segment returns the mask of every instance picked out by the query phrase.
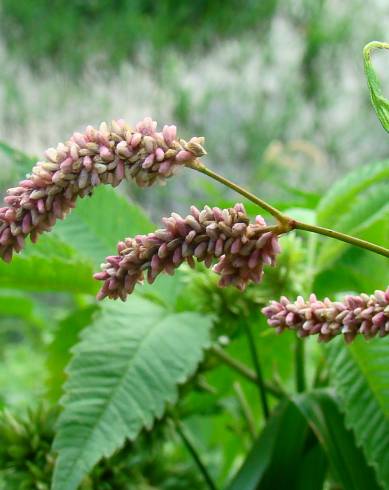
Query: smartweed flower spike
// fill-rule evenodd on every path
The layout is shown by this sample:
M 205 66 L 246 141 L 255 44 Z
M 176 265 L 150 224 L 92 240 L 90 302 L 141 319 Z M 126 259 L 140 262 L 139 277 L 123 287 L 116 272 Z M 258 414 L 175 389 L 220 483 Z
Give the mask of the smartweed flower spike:
M 98 295 L 98 300 L 108 296 L 114 299 L 120 298 L 124 301 L 128 294 L 132 293 L 136 284 L 143 281 L 146 271 L 148 283 L 152 283 L 161 271 L 171 274 L 185 261 L 193 267 L 195 258 L 210 267 L 213 261 L 218 260 L 213 270 L 221 276 L 219 284 L 222 287 L 233 285 L 243 291 L 249 281 L 258 282 L 262 279 L 264 264 L 274 265 L 276 256 L 280 250 L 276 233 L 266 230 L 266 223 L 261 216 L 257 216 L 254 223 L 250 224 L 243 204 L 237 204 L 232 208 L 223 210 L 206 206 L 201 212 L 195 207 L 191 206 L 191 213 L 185 219 L 175 212 L 168 218 L 162 218 L 165 227 L 147 235 L 139 235 L 134 238 L 128 238 L 118 244 L 118 255 L 107 257 L 106 263 L 102 264 L 102 271 L 94 275 L 96 279 L 105 281 Z
M 357 334 L 362 334 L 368 339 L 378 335 L 382 337 L 388 335 L 389 331 L 389 286 L 385 292 L 378 290 L 371 296 L 362 293 L 357 296 L 346 296 L 342 302 L 333 302 L 327 298 L 322 301 L 318 300 L 313 293 L 307 302 L 300 296 L 293 304 L 287 297 L 282 297 L 279 302 L 271 301 L 270 305 L 262 309 L 263 314 L 268 318 L 268 324 L 276 329 L 279 334 L 286 329 L 297 330 L 299 337 L 318 334 L 319 340 L 327 342 L 339 334 L 343 334 L 346 341 L 351 342 Z
M 98 130 L 91 126 L 87 127 L 85 133 L 75 133 L 66 144 L 61 143 L 55 148 L 48 149 L 45 153 L 45 160 L 37 163 L 30 174 L 14 188 L 9 189 L 4 200 L 7 206 L 0 208 L 0 257 L 9 262 L 14 251 L 18 252 L 23 248 L 25 238 L 30 235 L 32 242 L 36 241 L 40 233 L 50 230 L 58 218 L 62 219 L 75 205 L 76 197 L 90 195 L 94 187 L 101 183 L 116 186 L 124 179 L 132 179 L 141 187 L 149 186 L 157 182 L 163 182 L 175 172 L 178 167 L 184 165 L 205 154 L 203 147 L 204 139 L 194 137 L 189 142 L 176 138 L 176 126 L 164 126 L 162 132 L 156 132 L 157 123 L 148 117 L 136 125 L 135 129 L 131 129 L 123 120 L 113 121 L 109 127 L 105 122 L 101 124 Z

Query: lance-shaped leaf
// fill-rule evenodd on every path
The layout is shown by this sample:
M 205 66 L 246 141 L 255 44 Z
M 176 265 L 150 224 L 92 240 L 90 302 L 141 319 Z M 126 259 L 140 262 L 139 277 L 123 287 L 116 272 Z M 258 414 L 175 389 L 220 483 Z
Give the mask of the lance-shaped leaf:
M 326 462 L 322 451 L 310 430 L 304 416 L 292 401 L 284 400 L 277 407 L 261 433 L 255 441 L 240 469 L 227 487 L 227 490 L 257 490 L 289 488 L 308 488 L 315 490 L 322 489 L 326 467 Z M 309 474 L 302 465 L 308 460 L 314 463 L 316 472 Z
M 311 392 L 295 395 L 293 401 L 304 416 L 317 438 L 327 457 L 333 476 L 342 488 L 353 490 L 376 490 L 380 488 L 377 483 L 373 469 L 368 465 L 360 448 L 356 446 L 353 433 L 345 427 L 344 418 L 332 393 L 327 390 L 316 390 Z
M 203 349 L 208 346 L 211 318 L 194 313 L 172 313 L 150 301 L 133 296 L 125 303 L 106 302 L 96 322 L 83 331 L 81 341 L 74 350 L 74 357 L 68 369 L 69 379 L 65 386 L 64 409 L 60 417 L 54 447 L 58 454 L 53 480 L 53 490 L 74 490 L 93 465 L 103 457 L 107 457 L 124 444 L 126 438 L 134 440 L 142 428 L 150 429 L 155 419 L 163 415 L 166 403 L 174 403 L 177 399 L 177 385 L 186 381 L 195 371 L 203 356 Z

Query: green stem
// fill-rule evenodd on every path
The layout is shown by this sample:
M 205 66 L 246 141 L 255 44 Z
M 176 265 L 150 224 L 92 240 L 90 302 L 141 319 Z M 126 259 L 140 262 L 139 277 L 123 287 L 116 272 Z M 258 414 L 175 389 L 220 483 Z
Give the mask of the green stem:
M 203 477 L 209 489 L 214 490 L 218 490 L 210 475 L 206 467 L 202 461 L 198 453 L 190 436 L 181 422 L 177 419 L 173 418 L 174 425 L 178 434 L 186 447 L 188 451 L 191 455 Z
M 296 391 L 299 393 L 305 391 L 305 385 L 306 387 L 305 378 L 305 346 L 304 341 L 296 337 L 295 348 L 295 369 Z
M 260 365 L 258 354 L 253 335 L 252 334 L 250 325 L 247 321 L 243 321 L 245 331 L 249 346 L 252 359 L 258 382 L 257 383 L 259 394 L 263 412 L 265 419 L 268 419 L 270 413 L 266 394 L 266 390 L 261 368 Z
M 260 198 L 224 177 L 209 169 L 199 160 L 187 164 L 187 166 L 208 176 L 241 194 L 252 202 L 268 212 L 278 220 L 279 224 L 277 228 L 279 234 L 288 232 L 294 229 L 299 229 L 333 238 L 387 257 L 389 257 L 389 250 L 383 247 L 361 239 L 339 232 L 326 228 L 297 221 L 290 217 L 284 214 L 279 210 Z
M 231 181 L 208 168 L 200 161 L 197 160 L 187 165 L 187 166 L 200 172 L 208 176 L 230 188 L 234 190 L 244 196 L 252 202 L 256 204 L 263 209 L 267 211 L 277 219 L 281 223 L 285 223 L 285 221 L 290 220 L 283 213 L 263 200 L 259 198 L 250 192 Z
M 330 237 L 353 245 L 358 247 L 363 248 L 384 256 L 389 258 L 389 249 L 380 246 L 364 240 L 330 229 L 297 221 L 293 221 L 290 225 L 294 228 L 303 230 Z
M 253 415 L 242 388 L 239 382 L 233 382 L 233 388 L 235 392 L 242 410 L 247 426 L 252 441 L 254 441 L 256 437 L 255 424 Z
M 236 359 L 232 357 L 224 350 L 217 345 L 213 345 L 211 349 L 214 354 L 224 363 L 248 380 L 258 385 L 258 378 L 255 372 L 247 366 Z M 264 381 L 264 385 L 267 392 L 276 398 L 279 399 L 286 395 L 277 387 Z
M 367 45 L 366 44 L 363 50 L 363 56 L 366 64 L 366 62 L 370 62 L 371 58 L 371 51 L 374 49 L 389 49 L 389 43 L 382 42 L 378 41 L 371 41 L 373 42 L 369 42 Z

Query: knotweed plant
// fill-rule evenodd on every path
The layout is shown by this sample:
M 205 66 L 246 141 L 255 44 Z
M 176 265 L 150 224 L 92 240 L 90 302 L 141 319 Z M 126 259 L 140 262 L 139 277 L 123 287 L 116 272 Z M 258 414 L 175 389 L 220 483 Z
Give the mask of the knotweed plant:
M 162 220 L 165 227 L 147 235 L 126 238 L 118 244 L 117 255 L 109 256 L 102 265 L 102 271 L 95 274 L 95 279 L 105 281 L 96 298 L 125 299 L 145 277 L 151 284 L 161 272 L 172 274 L 184 261 L 193 267 L 196 259 L 210 268 L 214 261 L 213 271 L 220 275 L 219 287 L 234 286 L 243 291 L 250 281 L 257 283 L 262 280 L 264 265 L 276 266 L 276 256 L 280 251 L 278 236 L 296 229 L 322 234 L 389 257 L 389 250 L 369 242 L 332 230 L 294 220 L 253 194 L 206 167 L 198 158 L 205 154 L 204 137 L 193 137 L 187 142 L 177 137 L 175 126 L 164 125 L 162 132 L 157 132 L 157 122 L 147 117 L 132 128 L 123 120 L 114 121 L 109 125 L 103 122 L 98 129 L 88 126 L 84 133 L 74 133 L 66 144 L 61 143 L 45 152 L 45 160 L 37 162 L 31 173 L 14 188 L 8 189 L 4 207 L 0 208 L 0 255 L 5 262 L 10 261 L 14 252 L 20 252 L 28 235 L 34 243 L 40 234 L 51 229 L 58 219 L 63 219 L 76 204 L 76 199 L 91 195 L 95 187 L 101 184 L 109 184 L 115 187 L 124 179 L 133 180 L 139 187 L 147 187 L 157 183 L 163 183 L 181 167 L 194 169 L 228 186 L 271 214 L 276 220 L 276 224 L 269 226 L 259 214 L 251 224 L 242 203 L 228 209 L 207 206 L 201 211 L 192 205 L 190 214 L 185 217 L 173 212 L 170 217 Z M 366 320 L 356 327 L 350 327 L 349 317 L 340 308 L 340 303 L 318 302 L 313 294 L 309 306 L 303 306 L 300 297 L 294 305 L 286 304 L 285 298 L 264 310 L 271 326 L 277 326 L 280 332 L 287 326 L 299 329 L 300 336 L 318 333 L 321 340 L 329 340 L 338 333 L 347 333 L 346 337 L 349 341 L 359 332 L 370 338 L 379 332 L 382 337 L 389 331 L 386 311 L 376 311 L 374 304 L 361 308 L 375 314 L 372 325 Z
M 90 268 L 85 267 L 89 289 L 71 288 L 77 309 L 58 326 L 48 363 L 60 381 L 50 395 L 58 402 L 63 380 L 67 377 L 55 437 L 52 423 L 41 410 L 25 424 L 9 415 L 0 420 L 0 457 L 6 469 L 0 468 L 0 488 L 4 474 L 13 483 L 9 488 L 33 488 L 60 490 L 90 490 L 95 484 L 110 488 L 161 486 L 155 461 L 139 466 L 138 454 L 128 463 L 126 442 L 135 440 L 143 429 L 144 440 L 157 420 L 185 446 L 200 471 L 190 483 L 169 479 L 168 488 L 191 488 L 200 475 L 199 488 L 217 488 L 182 420 L 191 415 L 211 416 L 220 411 L 224 419 L 198 424 L 200 437 L 223 421 L 241 446 L 231 467 L 243 458 L 247 441 L 242 425 L 254 444 L 242 467 L 224 489 L 301 487 L 388 488 L 389 474 L 388 456 L 389 444 L 385 399 L 389 402 L 385 368 L 389 327 L 389 289 L 322 299 L 310 291 L 328 287 L 315 279 L 323 273 L 330 283 L 337 280 L 339 258 L 348 244 L 389 259 L 388 248 L 342 232 L 314 224 L 315 220 L 357 232 L 366 232 L 365 222 L 374 221 L 374 238 L 386 227 L 381 215 L 387 216 L 387 181 L 389 160 L 363 169 L 362 182 L 353 176 L 351 190 L 343 181 L 320 201 L 329 216 L 347 208 L 364 185 L 378 184 L 378 191 L 368 195 L 369 204 L 344 221 L 331 221 L 318 206 L 316 214 L 308 209 L 309 223 L 298 220 L 207 167 L 200 158 L 206 154 L 204 138 L 179 139 L 175 126 L 165 125 L 160 132 L 150 116 L 133 127 L 121 120 L 73 134 L 67 142 L 49 149 L 28 175 L 8 192 L 0 211 L 0 258 L 9 263 L 23 248 L 27 237 L 34 243 L 42 233 L 49 231 L 99 185 L 118 186 L 124 179 L 144 188 L 165 182 L 181 168 L 201 173 L 240 194 L 271 217 L 250 216 L 241 202 L 222 209 L 210 201 L 200 209 L 191 205 L 185 217 L 173 211 L 154 232 L 122 237 L 114 254 L 104 258 L 92 281 Z M 257 405 L 235 378 L 228 388 L 225 375 L 207 378 L 208 371 L 222 363 L 240 376 L 258 392 L 261 410 L 258 421 L 254 416 Z M 92 223 L 102 234 L 118 225 L 122 209 L 134 209 L 121 201 L 122 206 L 104 208 L 104 219 Z M 374 79 L 370 85 L 373 101 L 383 126 L 389 131 L 389 102 L 384 100 Z M 44 260 L 38 252 L 38 267 L 27 275 L 27 282 L 41 277 L 41 263 L 57 281 L 57 261 Z M 12 305 L 12 315 L 32 316 L 30 302 L 20 295 Z M 69 246 L 71 259 L 61 262 L 62 269 L 84 266 L 85 255 Z M 234 357 L 225 346 L 243 333 L 248 345 L 238 344 L 239 357 Z M 343 336 L 345 342 L 332 341 L 325 349 L 300 339 L 311 335 L 324 342 Z M 304 347 L 327 356 L 327 361 L 312 368 L 313 356 L 304 356 Z M 3 272 L 13 268 L 18 280 L 29 257 L 3 266 Z M 290 392 L 289 379 L 280 379 L 278 360 L 295 379 L 295 393 Z M 77 246 L 87 237 L 84 251 L 91 253 L 93 235 L 80 229 Z M 162 274 L 177 275 L 172 280 L 160 278 L 155 293 L 140 285 L 145 281 L 151 284 Z M 274 331 L 294 330 L 298 335 L 275 339 Z M 351 274 L 346 287 L 330 290 L 356 292 Z M 258 324 L 262 318 L 273 328 L 259 333 Z M 181 405 L 181 399 L 192 387 L 196 396 Z M 371 217 L 365 215 L 377 202 L 382 207 Z M 90 470 L 105 457 L 94 479 Z M 365 52 L 368 76 L 371 70 L 369 48 Z M 307 382 L 304 365 L 315 375 Z M 240 412 L 246 424 L 235 423 Z M 88 292 L 92 297 L 85 308 L 84 299 Z M 246 356 L 252 359 L 253 370 L 246 363 Z M 257 422 L 266 428 L 258 435 Z M 65 371 L 73 341 L 72 358 Z M 98 301 L 92 301 L 99 284 Z M 230 468 L 222 467 L 221 474 L 230 473 Z M 69 245 L 57 237 L 52 242 Z M 171 292 L 171 281 L 180 293 Z M 265 382 L 261 365 L 265 366 L 267 377 Z M 325 268 L 330 257 L 333 268 Z M 329 239 L 319 242 L 317 234 Z M 377 276 L 386 272 L 376 267 Z M 185 273 L 176 274 L 181 265 Z M 74 340 L 82 329 L 80 341 Z M 358 338 L 351 346 L 343 345 Z M 251 465 L 253 458 L 261 465 Z M 309 473 L 309 483 L 302 480 Z M 110 199 L 120 198 L 111 192 Z

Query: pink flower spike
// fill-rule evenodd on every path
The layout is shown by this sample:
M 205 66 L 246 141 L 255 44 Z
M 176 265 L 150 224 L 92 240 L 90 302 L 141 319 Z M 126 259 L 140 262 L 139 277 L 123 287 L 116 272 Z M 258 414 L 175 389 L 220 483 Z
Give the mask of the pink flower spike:
M 175 126 L 166 126 L 162 133 L 156 133 L 157 123 L 148 117 L 136 125 L 136 130 L 132 130 L 123 120 L 114 121 L 109 125 L 103 122 L 98 129 L 88 126 L 84 133 L 75 132 L 66 143 L 59 143 L 56 148 L 49 148 L 45 153 L 45 160 L 36 163 L 30 176 L 8 190 L 3 207 L 0 211 L 0 230 L 9 229 L 6 235 L 8 244 L 0 246 L 0 257 L 10 259 L 13 253 L 21 250 L 25 239 L 29 234 L 34 242 L 41 233 L 50 229 L 58 219 L 65 217 L 74 206 L 77 198 L 90 195 L 95 187 L 101 184 L 108 184 L 115 187 L 124 179 L 133 180 L 139 187 L 148 187 L 156 183 L 163 183 L 189 160 L 194 159 L 201 149 L 202 138 L 191 138 L 188 144 L 177 137 Z M 112 281 L 106 290 L 111 290 L 116 283 Z M 169 154 L 165 160 L 165 153 Z
M 185 260 L 191 268 L 195 266 L 195 259 L 203 262 L 206 267 L 212 267 L 213 262 L 218 261 L 212 270 L 220 275 L 219 287 L 233 285 L 243 291 L 249 282 L 259 282 L 262 278 L 264 261 L 275 261 L 276 247 L 266 246 L 266 252 L 254 247 L 261 233 L 256 223 L 251 225 L 241 206 L 220 210 L 206 206 L 201 212 L 193 206 L 189 215 L 184 218 L 178 214 L 173 212 L 170 217 L 162 220 L 166 228 L 162 228 L 146 235 L 137 235 L 134 239 L 128 238 L 118 244 L 119 259 L 110 256 L 102 266 L 109 276 L 100 276 L 104 283 L 98 296 L 99 300 L 107 296 L 113 299 L 125 299 L 134 289 L 135 283 L 142 283 L 146 277 L 151 284 L 161 272 L 173 274 L 176 268 Z M 270 233 L 268 238 L 271 242 L 274 235 Z M 234 233 L 233 243 L 230 239 Z M 242 248 L 241 243 L 246 244 Z
M 367 339 L 377 336 L 383 337 L 389 334 L 389 287 L 384 291 L 377 291 L 372 295 L 346 296 L 343 301 L 333 302 L 327 298 L 321 301 L 317 299 L 315 295 L 311 294 L 307 302 L 300 296 L 294 303 L 283 297 L 278 301 L 271 301 L 270 305 L 262 309 L 262 313 L 267 317 L 269 325 L 280 331 L 290 328 L 297 331 L 298 336 L 318 335 L 319 340 L 326 342 L 338 335 L 343 335 L 346 342 L 350 342 L 358 335 L 362 335 Z

